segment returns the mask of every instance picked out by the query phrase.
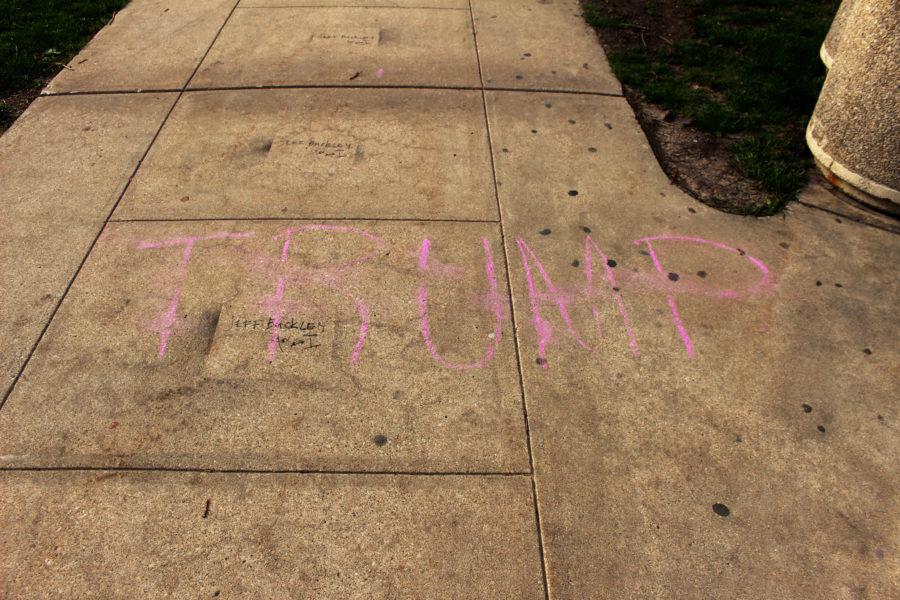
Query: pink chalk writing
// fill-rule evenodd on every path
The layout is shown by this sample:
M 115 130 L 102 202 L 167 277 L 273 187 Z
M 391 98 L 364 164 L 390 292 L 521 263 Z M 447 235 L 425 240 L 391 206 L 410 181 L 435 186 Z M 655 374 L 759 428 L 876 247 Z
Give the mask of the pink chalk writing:
M 349 226 L 321 224 L 308 224 L 289 227 L 275 238 L 284 239 L 280 255 L 281 265 L 287 263 L 292 242 L 296 234 L 306 232 L 319 232 L 351 234 L 365 238 L 373 244 L 372 250 L 360 257 L 339 262 L 323 268 L 314 270 L 318 276 L 333 284 L 342 271 L 372 260 L 377 256 L 384 244 L 379 237 L 365 230 Z M 264 300 L 263 305 L 269 310 L 273 323 L 267 350 L 267 360 L 272 363 L 277 355 L 280 326 L 283 310 L 283 302 L 287 280 L 285 274 L 279 274 L 274 294 Z M 357 342 L 351 354 L 351 364 L 357 364 L 362 352 L 369 326 L 369 313 L 367 305 L 360 298 L 354 298 L 354 304 L 360 317 L 360 328 Z
M 420 331 L 427 349 L 434 360 L 444 367 L 457 370 L 476 369 L 481 368 L 493 358 L 500 344 L 502 333 L 502 321 L 503 317 L 502 302 L 498 289 L 493 256 L 490 243 L 487 238 L 483 238 L 482 243 L 485 256 L 485 274 L 489 289 L 489 302 L 494 318 L 494 331 L 487 349 L 484 354 L 479 360 L 465 364 L 453 363 L 445 359 L 438 351 L 432 337 L 428 308 L 427 286 L 423 283 L 419 288 L 418 299 L 420 322 Z M 431 243 L 426 237 L 421 244 L 418 263 L 420 271 L 425 272 L 429 271 L 429 258 Z
M 515 240 L 524 275 L 531 323 L 537 338 L 538 364 L 544 369 L 549 368 L 548 349 L 558 341 L 547 311 L 547 303 L 560 315 L 563 335 L 588 352 L 595 352 L 576 328 L 573 312 L 590 307 L 596 338 L 605 336 L 600 298 L 611 299 L 619 317 L 612 317 L 613 327 L 621 319 L 632 357 L 637 360 L 641 354 L 636 333 L 620 287 L 624 283 L 631 288 L 658 291 L 665 296 L 672 322 L 688 357 L 693 360 L 698 353 L 679 306 L 679 297 L 702 296 L 726 301 L 757 294 L 773 286 L 770 270 L 762 261 L 740 249 L 723 243 L 698 237 L 671 235 L 648 236 L 635 240 L 634 244 L 645 247 L 653 267 L 652 271 L 615 270 L 616 263 L 609 258 L 591 236 L 587 235 L 584 241 L 583 288 L 562 286 L 553 280 L 538 255 L 522 237 Z M 359 327 L 349 359 L 351 365 L 358 365 L 363 357 L 372 322 L 372 307 L 355 289 L 349 270 L 375 260 L 382 254 L 385 244 L 382 239 L 366 230 L 346 225 L 304 224 L 287 227 L 274 238 L 280 242 L 280 252 L 263 256 L 253 255 L 253 260 L 264 266 L 264 274 L 275 279 L 274 291 L 261 300 L 262 311 L 268 318 L 245 321 L 266 330 L 265 358 L 271 364 L 287 346 L 287 339 L 280 334 L 292 327 L 287 316 L 297 303 L 284 300 L 290 289 L 300 285 L 322 286 L 337 296 L 350 301 L 359 319 Z M 433 251 L 433 240 L 424 238 L 416 255 L 410 247 L 410 268 L 418 275 L 417 305 L 420 332 L 425 348 L 434 361 L 442 367 L 455 370 L 481 369 L 494 358 L 500 347 L 506 297 L 499 292 L 491 243 L 486 237 L 481 239 L 484 259 L 483 270 L 487 289 L 484 306 L 494 321 L 484 349 L 479 358 L 467 362 L 451 360 L 439 348 L 434 336 L 434 319 L 430 313 L 436 299 L 428 295 L 440 281 L 458 283 L 469 267 L 441 262 Z M 665 268 L 664 251 L 673 244 L 688 244 L 713 248 L 746 258 L 758 273 L 755 281 L 741 289 L 711 286 L 702 281 L 685 281 Z M 174 237 L 160 241 L 141 241 L 136 245 L 140 250 L 181 248 L 181 257 L 177 267 L 171 271 L 171 295 L 163 312 L 153 320 L 152 330 L 158 332 L 157 356 L 164 357 L 169 349 L 178 323 L 178 313 L 191 260 L 198 243 L 250 238 L 254 231 L 218 232 L 203 235 Z M 345 235 L 341 248 L 356 248 L 362 241 L 369 247 L 349 257 L 319 265 L 307 265 L 298 259 L 289 260 L 301 234 L 316 234 L 330 236 Z
M 367 306 L 362 300 L 356 299 L 355 303 L 360 319 L 360 327 L 357 341 L 354 347 L 351 357 L 351 364 L 355 365 L 358 364 L 367 335 L 369 327 L 369 311 Z
M 538 336 L 538 356 L 542 368 L 548 368 L 546 356 L 546 348 L 552 338 L 552 325 L 542 317 L 540 310 L 540 303 L 544 300 L 549 300 L 555 303 L 568 332 L 582 348 L 590 350 L 589 346 L 584 342 L 575 329 L 568 308 L 572 298 L 557 289 L 541 262 L 533 251 L 521 237 L 516 242 L 519 250 L 520 256 L 526 279 L 533 326 Z M 538 293 L 528 256 L 530 256 L 547 289 L 547 294 Z
M 609 259 L 588 234 L 585 239 L 584 262 L 588 297 L 592 297 L 594 293 L 593 284 L 593 254 L 597 253 L 603 265 L 606 278 L 613 295 L 619 313 L 622 319 L 629 340 L 629 344 L 633 357 L 637 358 L 640 353 L 637 341 L 613 270 L 609 265 Z M 599 313 L 596 306 L 592 305 L 592 312 L 599 329 Z M 598 333 L 602 334 L 602 330 L 598 329 Z
M 218 232 L 202 236 L 178 237 L 156 242 L 143 241 L 138 244 L 138 249 L 157 249 L 161 248 L 183 246 L 182 257 L 178 267 L 174 274 L 174 291 L 167 310 L 160 319 L 156 327 L 160 335 L 158 350 L 158 357 L 165 356 L 177 316 L 177 310 L 180 302 L 182 285 L 186 277 L 189 263 L 196 243 L 209 240 L 236 239 L 252 237 L 255 232 Z
M 680 242 L 707 245 L 743 256 L 749 260 L 761 273 L 759 280 L 752 286 L 741 292 L 729 289 L 716 291 L 715 295 L 721 298 L 735 298 L 741 295 L 754 293 L 762 289 L 770 283 L 770 271 L 763 262 L 741 250 L 722 243 L 697 237 L 683 236 L 654 236 L 639 239 L 634 241 L 635 245 L 645 244 L 649 255 L 657 273 L 665 285 L 669 285 L 667 272 L 663 267 L 653 243 L 657 241 Z M 696 355 L 693 342 L 688 333 L 680 314 L 674 292 L 667 293 L 667 301 L 674 324 L 681 338 L 687 354 L 692 360 Z

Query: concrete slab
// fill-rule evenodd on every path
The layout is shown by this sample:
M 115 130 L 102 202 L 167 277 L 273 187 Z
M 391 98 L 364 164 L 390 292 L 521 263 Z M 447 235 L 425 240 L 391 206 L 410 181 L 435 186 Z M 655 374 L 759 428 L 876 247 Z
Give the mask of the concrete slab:
M 423 8 L 468 10 L 468 0 L 241 0 L 239 6 L 244 7 L 346 7 L 352 6 L 375 7 Z
M 802 204 L 822 210 L 842 219 L 861 223 L 895 233 L 900 233 L 900 220 L 893 218 L 864 206 L 854 199 L 844 194 L 837 188 L 833 187 L 816 174 L 812 178 L 819 184 L 809 186 L 804 192 L 799 199 Z
M 613 75 L 593 30 L 589 28 L 582 17 L 579 2 L 571 0 L 473 0 L 472 4 L 481 66 L 485 86 L 491 88 L 544 89 L 586 91 L 613 94 L 622 94 L 621 85 Z
M 501 293 L 507 288 L 496 224 L 242 221 L 223 222 L 111 224 L 84 267 L 0 415 L 0 464 L 7 466 L 116 466 L 430 472 L 522 472 L 528 469 L 520 391 L 507 307 Z
M 479 86 L 479 76 L 470 16 L 466 11 L 349 7 L 337 8 L 323 7 L 313 8 L 292 7 L 260 9 L 237 8 L 190 84 L 192 88 L 285 85 L 379 85 Z
M 486 84 L 520 91 L 486 93 L 493 144 L 488 144 L 480 90 L 361 89 L 363 72 L 338 89 L 189 91 L 181 97 L 114 217 L 92 250 L 0 414 L 0 595 L 160 596 L 499 598 L 544 597 L 536 548 L 543 548 L 550 598 L 889 598 L 898 596 L 897 364 L 900 242 L 883 223 L 847 216 L 816 190 L 776 219 L 749 219 L 720 214 L 684 196 L 664 176 L 623 97 L 527 91 L 529 86 L 611 93 L 592 67 L 606 62 L 577 17 L 576 0 L 473 1 Z M 93 239 L 137 158 L 172 98 L 141 95 L 41 99 L 0 142 L 0 185 L 14 225 L 2 224 L 2 300 L 3 368 L 14 374 Z M 259 15 L 267 56 L 256 55 L 250 27 L 239 21 L 221 49 L 264 74 L 306 63 L 315 87 L 364 51 L 308 50 L 316 45 L 384 43 L 415 76 L 440 82 L 471 76 L 458 11 L 407 8 L 241 8 Z M 317 28 L 299 38 L 279 14 L 308 14 Z M 440 55 L 442 26 L 449 21 L 454 51 Z M 531 465 L 532 448 L 537 508 L 529 504 Z
M 115 14 L 113 21 L 99 32 L 91 41 L 45 88 L 44 93 L 62 93 L 78 91 L 115 91 L 180 89 L 186 84 L 235 4 L 235 0 L 194 0 L 187 2 L 176 0 L 132 0 L 125 9 Z
M 536 600 L 543 595 L 529 479 L 522 477 L 435 477 L 252 475 L 235 476 L 213 474 L 90 472 L 48 473 L 6 473 L 0 474 L 0 594 L 9 598 L 55 596 L 62 590 L 71 597 L 131 598 L 136 594 L 147 597 L 248 598 L 397 599 L 480 597 Z
M 159 219 L 225 217 L 377 218 L 498 219 L 480 93 L 468 90 L 259 90 L 189 93 L 178 103 L 114 217 Z
M 786 217 L 747 219 L 710 210 L 667 183 L 624 100 L 580 95 L 491 92 L 487 98 L 513 292 L 551 596 L 557 598 L 615 597 L 744 598 L 771 597 L 892 597 L 897 591 L 896 512 L 900 451 L 895 437 L 898 341 L 895 313 L 900 290 L 896 276 L 900 245 L 897 236 L 803 207 L 792 208 Z
M 0 203 L 3 207 L 3 217 L 0 222 L 0 399 L 5 396 L 70 280 L 73 276 L 174 99 L 175 94 L 150 94 L 38 99 L 0 139 Z

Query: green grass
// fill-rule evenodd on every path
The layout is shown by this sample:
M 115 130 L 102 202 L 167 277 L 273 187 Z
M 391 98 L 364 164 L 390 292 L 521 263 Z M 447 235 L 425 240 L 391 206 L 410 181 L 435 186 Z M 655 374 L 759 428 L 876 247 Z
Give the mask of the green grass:
M 757 214 L 773 214 L 794 198 L 806 182 L 809 160 L 803 133 L 824 79 L 825 70 L 817 54 L 838 5 L 837 0 L 682 0 L 692 14 L 694 32 L 691 38 L 652 50 L 641 48 L 610 52 L 609 59 L 614 71 L 623 83 L 641 91 L 648 100 L 691 120 L 696 127 L 709 133 L 734 136 L 738 141 L 730 146 L 734 164 L 748 177 L 757 181 L 770 197 Z M 599 27 L 631 27 L 627 22 L 588 4 L 585 13 L 590 24 Z
M 32 91 L 36 94 L 45 79 L 60 70 L 112 16 L 118 10 L 125 6 L 128 0 L 0 0 L 0 13 L 3 17 L 0 21 L 0 120 L 6 125 L 15 117 L 16 107 L 6 101 L 11 95 Z
M 627 21 L 619 17 L 607 14 L 597 7 L 593 5 L 584 5 L 584 12 L 585 18 L 590 25 L 596 28 L 626 28 L 632 26 Z

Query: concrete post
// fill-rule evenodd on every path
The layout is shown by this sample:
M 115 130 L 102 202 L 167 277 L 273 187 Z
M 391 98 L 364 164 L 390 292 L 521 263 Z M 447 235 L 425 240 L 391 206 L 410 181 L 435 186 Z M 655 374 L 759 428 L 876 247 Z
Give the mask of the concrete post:
M 839 7 L 833 20 L 830 28 L 820 49 L 820 56 L 827 69 L 831 68 L 834 58 L 836 55 L 840 40 L 840 36 L 846 21 L 854 0 L 843 0 Z
M 846 19 L 839 29 L 839 51 L 832 64 L 807 130 L 806 139 L 818 165 L 830 182 L 861 202 L 896 215 L 900 215 L 900 97 L 898 78 L 900 71 L 900 0 L 852 0 L 846 12 Z

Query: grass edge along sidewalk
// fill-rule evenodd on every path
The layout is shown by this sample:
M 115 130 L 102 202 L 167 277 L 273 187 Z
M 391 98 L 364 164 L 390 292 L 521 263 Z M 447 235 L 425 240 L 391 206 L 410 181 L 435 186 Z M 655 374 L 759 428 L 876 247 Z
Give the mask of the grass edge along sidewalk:
M 761 216 L 779 213 L 806 184 L 811 163 L 803 133 L 824 80 L 825 70 L 817 54 L 839 3 L 835 0 L 729 0 L 582 0 L 586 21 L 599 31 L 614 72 L 624 85 L 638 91 L 642 99 L 688 120 L 689 126 L 718 138 L 736 172 L 758 184 L 765 194 L 763 202 L 709 203 L 728 211 Z
M 0 23 L 0 132 L 4 131 L 39 94 L 44 85 L 70 61 L 99 30 L 113 18 L 116 12 L 128 4 L 128 0 L 0 0 L 0 14 L 4 15 Z

